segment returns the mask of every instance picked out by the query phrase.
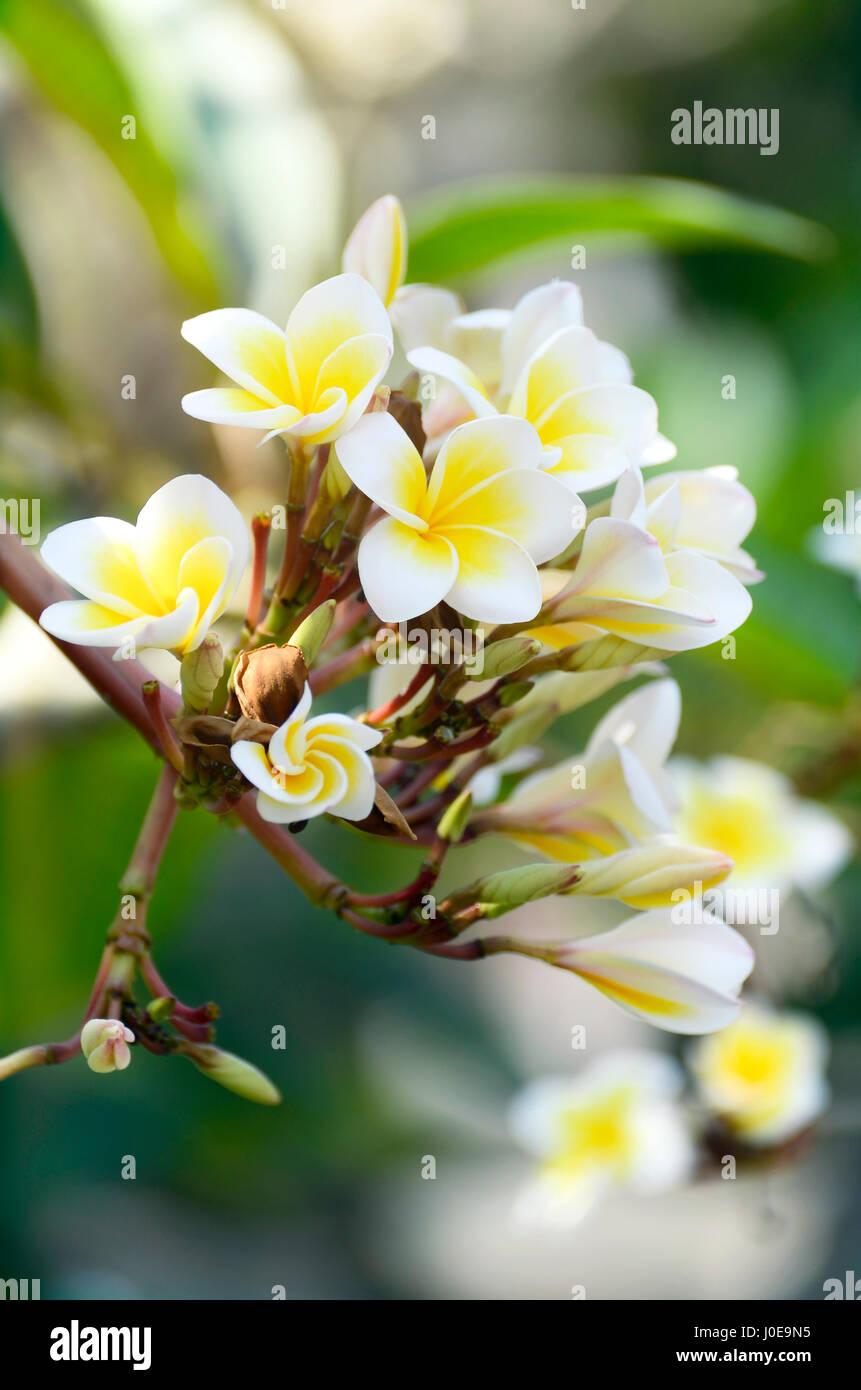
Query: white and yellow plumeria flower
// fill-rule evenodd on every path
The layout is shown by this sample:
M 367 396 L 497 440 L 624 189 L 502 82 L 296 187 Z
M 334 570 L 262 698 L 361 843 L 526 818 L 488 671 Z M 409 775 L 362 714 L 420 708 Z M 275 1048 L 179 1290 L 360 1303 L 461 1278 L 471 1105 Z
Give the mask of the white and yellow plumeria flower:
M 822 886 L 850 860 L 853 846 L 852 836 L 842 822 L 829 809 L 797 796 L 788 780 L 775 770 L 757 762 L 734 757 L 718 757 L 705 764 L 679 758 L 669 768 L 679 803 L 675 829 L 679 836 L 721 850 L 732 858 L 735 865 L 728 888 L 739 891 L 764 889 L 787 890 L 793 886 L 812 891 Z
M 390 307 L 390 315 L 405 353 L 428 348 L 437 349 L 466 368 L 472 378 L 482 383 L 486 397 L 494 401 L 509 393 L 529 359 L 553 334 L 565 327 L 582 325 L 582 304 L 578 288 L 570 282 L 552 282 L 527 293 L 513 310 L 488 309 L 467 313 L 462 300 L 450 290 L 419 284 L 402 286 Z M 423 419 L 432 454 L 450 428 L 486 410 L 474 411 L 458 388 L 441 374 L 436 395 L 424 408 Z
M 366 750 L 379 743 L 383 733 L 340 713 L 329 713 L 307 718 L 311 705 L 311 690 L 307 683 L 297 706 L 282 726 L 273 734 L 267 749 L 258 743 L 238 739 L 230 748 L 233 762 L 258 791 L 257 810 L 263 819 L 288 825 L 327 813 L 358 822 L 369 815 L 374 803 L 375 781 L 373 766 Z
M 795 1012 L 776 1012 L 759 1005 L 747 1004 L 738 1020 L 723 1032 L 697 1043 L 688 1057 L 702 1103 L 747 1144 L 763 1146 L 783 1143 L 815 1120 L 826 1107 L 830 1096 L 824 1074 L 828 1053 L 827 1033 L 816 1019 Z
M 633 521 L 601 516 L 588 523 L 574 572 L 545 570 L 542 574 L 545 601 L 564 594 L 548 620 L 530 631 L 556 650 L 596 638 L 606 633 L 662 651 L 682 651 L 703 647 L 726 637 L 746 620 L 753 606 L 746 588 L 720 563 L 692 550 L 676 550 L 664 555 L 655 536 Z
M 392 330 L 384 305 L 368 281 L 358 274 L 341 274 L 313 287 L 299 300 L 283 330 L 262 315 L 247 309 L 213 310 L 183 323 L 182 336 L 236 384 L 232 387 L 203 390 L 183 396 L 182 407 L 191 416 L 217 424 L 234 425 L 265 431 L 265 439 L 284 434 L 305 448 L 332 441 L 351 428 L 365 410 L 392 354 Z
M 602 1195 L 619 1187 L 647 1194 L 669 1190 L 685 1182 L 694 1170 L 696 1152 L 685 1113 L 677 1099 L 682 1087 L 682 1072 L 670 1059 L 654 1054 L 618 1052 L 601 1059 L 576 1077 L 544 1078 L 528 1085 L 511 1106 L 509 1122 L 513 1137 L 540 1162 L 537 1174 L 517 1201 L 516 1214 L 523 1219 L 566 1224 L 578 1221 Z
M 601 341 L 581 323 L 579 299 L 570 294 L 576 287 L 554 284 L 540 288 L 524 298 L 499 332 L 498 381 L 491 365 L 484 367 L 484 375 L 456 356 L 429 345 L 408 351 L 408 360 L 418 370 L 443 379 L 454 387 L 471 413 L 481 418 L 501 411 L 528 419 L 536 427 L 545 450 L 544 464 L 572 490 L 588 491 L 615 481 L 629 464 L 657 464 L 675 456 L 675 447 L 657 432 L 657 408 L 651 396 L 633 385 L 630 364 L 622 352 Z M 482 343 L 481 359 L 493 362 L 486 341 Z
M 672 793 L 662 770 L 677 735 L 681 709 L 680 692 L 674 680 L 666 679 L 653 682 L 620 701 L 597 725 L 583 755 L 571 757 L 551 769 L 535 773 L 520 784 L 505 803 L 487 812 L 484 824 L 555 859 L 573 863 L 599 855 L 611 854 L 671 830 Z
M 118 1020 L 110 1019 L 91 1019 L 84 1025 L 81 1035 L 81 1049 L 90 1069 L 97 1073 L 108 1073 L 118 1070 L 124 1070 L 129 1066 L 131 1058 L 128 1044 L 135 1041 L 135 1034 Z
M 371 204 L 356 224 L 345 245 L 342 258 L 342 271 L 361 275 L 373 286 L 385 306 L 389 306 L 404 280 L 406 270 L 408 238 L 403 210 L 399 200 L 393 195 L 385 195 Z
M 338 459 L 353 483 L 389 514 L 362 538 L 357 558 L 363 591 L 374 612 L 384 621 L 401 622 L 427 612 L 444 599 L 470 619 L 501 623 L 523 621 L 535 616 L 541 604 L 541 587 L 536 565 L 560 553 L 576 533 L 570 494 L 541 468 L 541 444 L 529 423 L 506 416 L 470 422 L 453 431 L 437 458 L 428 480 L 418 451 L 395 420 L 387 413 L 368 414 L 336 447 Z
M 682 1034 L 708 1033 L 728 1026 L 738 1015 L 741 1006 L 737 995 L 754 965 L 753 951 L 741 935 L 704 910 L 701 921 L 693 924 L 676 922 L 673 907 L 648 910 L 610 931 L 548 948 L 548 958 L 556 965 L 571 970 L 628 1013 L 665 1030 Z
M 763 578 L 751 557 L 740 547 L 756 520 L 756 503 L 751 493 L 737 481 L 738 470 L 731 467 L 718 467 L 701 471 L 665 473 L 644 483 L 639 470 L 627 470 L 618 481 L 611 504 L 610 516 L 635 522 L 657 539 L 663 552 L 694 551 L 718 562 L 743 583 L 754 583 Z
M 64 600 L 46 607 L 40 618 L 41 626 L 54 636 L 75 644 L 117 648 L 132 640 L 137 649 L 160 648 L 182 655 L 198 648 L 235 593 L 248 561 L 248 528 L 236 506 L 214 483 L 200 475 L 183 475 L 165 484 L 144 505 L 134 525 L 116 518 L 100 517 L 69 523 L 48 534 L 40 552 L 44 561 L 59 577 L 86 596 L 82 600 Z

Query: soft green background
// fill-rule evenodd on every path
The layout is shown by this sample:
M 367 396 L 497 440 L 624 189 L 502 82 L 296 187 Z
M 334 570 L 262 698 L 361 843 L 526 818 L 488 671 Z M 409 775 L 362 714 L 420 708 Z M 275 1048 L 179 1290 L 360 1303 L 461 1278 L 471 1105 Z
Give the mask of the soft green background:
M 751 549 L 768 574 L 730 662 L 716 648 L 672 662 L 685 696 L 680 750 L 699 756 L 732 751 L 793 771 L 838 731 L 859 672 L 859 603 L 850 579 L 812 562 L 806 537 L 822 521 L 824 500 L 860 485 L 859 6 L 718 0 L 704 13 L 684 0 L 640 0 L 573 12 L 562 1 L 369 5 L 362 57 L 352 0 L 310 6 L 159 1 L 144 9 L 121 0 L 0 0 L 0 491 L 42 500 L 42 529 L 99 511 L 131 517 L 152 489 L 174 473 L 204 468 L 250 508 L 277 499 L 282 456 L 185 418 L 178 397 L 209 380 L 199 358 L 179 342 L 181 318 L 219 305 L 250 304 L 279 320 L 311 280 L 336 271 L 341 241 L 363 206 L 386 190 L 402 194 L 413 231 L 410 277 L 456 283 L 472 304 L 510 303 L 530 284 L 569 274 L 570 246 L 585 244 L 588 268 L 578 274 L 590 323 L 628 351 L 687 467 L 734 462 L 760 503 Z M 163 971 L 185 998 L 220 1001 L 220 1042 L 265 1067 L 285 1093 L 277 1112 L 245 1105 L 182 1063 L 138 1054 L 124 1077 L 96 1078 L 81 1062 L 19 1076 L 0 1086 L 0 1277 L 41 1277 L 43 1295 L 264 1298 L 280 1283 L 291 1298 L 494 1296 L 495 1284 L 469 1280 L 445 1198 L 464 1173 L 481 1194 L 519 1161 L 497 1118 L 531 1066 L 508 1035 L 504 1004 L 487 1002 L 475 972 L 542 968 L 503 960 L 476 966 L 439 962 L 363 939 L 306 904 L 256 847 L 196 813 L 181 817 L 150 915 Z M 157 770 L 154 757 L 108 715 L 75 712 L 57 683 L 3 639 L 0 1051 L 72 1032 L 116 901 L 115 887 Z M 823 1277 L 858 1266 L 858 1012 L 861 989 L 857 864 L 808 912 L 837 954 L 826 974 L 784 994 L 823 1016 L 835 1040 L 836 1123 L 819 1137 L 781 1221 L 829 1186 L 826 1233 L 817 1248 L 776 1261 L 758 1187 L 747 1196 L 754 1296 L 819 1296 Z M 749 148 L 673 146 L 669 112 L 693 105 L 780 107 L 780 153 L 770 159 Z M 387 854 L 346 831 L 313 826 L 306 839 L 323 860 L 366 888 L 407 880 L 415 856 Z M 565 1258 L 536 1246 L 506 1287 L 511 1297 L 564 1297 L 580 1266 L 576 1234 Z M 636 1293 L 629 1269 L 648 1262 L 633 1225 L 623 1260 L 594 1274 L 602 1297 Z M 712 1263 L 710 1297 L 737 1296 L 733 1261 L 704 1234 L 697 1259 Z M 679 1297 L 692 1286 L 671 1254 L 651 1287 Z M 554 733 L 563 753 L 589 734 L 591 708 Z M 858 781 L 841 787 L 834 804 L 858 828 Z M 507 1216 L 476 1198 L 476 1242 Z M 698 1197 L 661 1219 L 696 1230 Z M 417 1177 L 423 1154 L 438 1159 L 436 1184 Z M 421 141 L 420 122 L 430 112 L 439 122 L 436 141 Z M 136 1157 L 137 1181 L 120 1181 L 123 1155 Z M 121 399 L 120 377 L 136 375 L 136 400 Z M 285 1025 L 287 1050 L 271 1051 L 271 1028 Z M 724 374 L 737 376 L 737 400 L 721 399 Z M 286 270 L 272 269 L 272 247 L 287 245 Z M 135 113 L 136 140 L 121 139 L 123 118 Z

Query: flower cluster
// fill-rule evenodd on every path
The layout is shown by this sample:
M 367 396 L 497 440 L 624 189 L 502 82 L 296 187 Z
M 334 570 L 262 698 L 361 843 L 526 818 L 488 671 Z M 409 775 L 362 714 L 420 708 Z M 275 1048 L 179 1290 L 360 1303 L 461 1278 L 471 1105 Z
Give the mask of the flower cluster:
M 733 862 L 706 834 L 687 844 L 674 835 L 676 802 L 665 768 L 680 718 L 680 691 L 659 663 L 673 654 L 723 640 L 744 621 L 752 607 L 747 586 L 761 577 L 742 546 L 754 522 L 755 502 L 731 469 L 665 472 L 645 480 L 641 470 L 673 459 L 653 398 L 633 383 L 629 360 L 585 325 L 577 286 L 555 281 L 531 291 L 512 309 L 471 312 L 447 289 L 405 283 L 408 235 L 399 202 L 387 196 L 366 212 L 347 241 L 341 272 L 306 292 L 282 329 L 251 309 L 214 309 L 183 324 L 182 336 L 229 381 L 184 395 L 182 409 L 217 428 L 240 427 L 286 444 L 283 494 L 249 525 L 217 485 L 201 476 L 175 476 L 147 501 L 134 524 L 105 516 L 60 526 L 43 545 L 42 559 L 82 597 L 58 598 L 41 611 L 42 627 L 65 644 L 115 649 L 122 708 L 165 759 L 165 771 L 123 884 L 140 903 L 134 927 L 115 921 L 80 1040 L 92 1067 L 124 1068 L 132 1037 L 154 1052 L 180 1052 L 216 1079 L 259 1101 L 278 1097 L 255 1069 L 212 1047 L 214 1007 L 179 1002 L 155 970 L 143 911 L 176 807 L 197 805 L 244 822 L 307 895 L 365 933 L 456 960 L 504 952 L 533 956 L 575 974 L 630 1013 L 673 1032 L 710 1032 L 733 1023 L 753 953 L 736 930 L 709 915 L 693 926 L 674 920 L 671 904 L 725 879 Z M 322 815 L 348 821 L 364 833 L 426 851 L 418 875 L 403 887 L 365 893 L 338 882 L 295 840 L 305 821 Z M 466 931 L 546 896 L 615 898 L 637 914 L 612 930 L 565 944 Z M 637 676 L 646 681 L 599 722 L 584 752 L 516 780 L 544 756 L 535 746 L 556 718 Z M 501 833 L 542 857 L 437 896 L 437 876 L 454 846 Z M 424 643 L 417 667 L 387 672 L 386 693 L 357 715 L 331 709 L 331 691 L 375 670 L 403 623 Z M 612 1129 L 627 1105 L 625 1087 L 606 1102 L 582 1098 L 592 1127 Z M 136 659 L 156 648 L 177 658 L 177 686 L 148 679 Z M 397 340 L 412 369 L 399 385 L 384 382 Z M 139 972 L 153 997 L 144 1009 L 131 990 Z M 286 519 L 283 546 L 276 544 L 275 503 Z M 570 1164 L 586 1173 L 589 1156 L 578 1149 Z M 440 632 L 464 639 L 440 649 Z

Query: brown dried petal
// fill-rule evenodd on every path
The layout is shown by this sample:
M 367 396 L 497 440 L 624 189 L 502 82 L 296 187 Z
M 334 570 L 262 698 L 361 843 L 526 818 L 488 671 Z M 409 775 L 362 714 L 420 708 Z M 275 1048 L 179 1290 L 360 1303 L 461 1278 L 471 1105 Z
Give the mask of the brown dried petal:
M 394 827 L 400 832 L 415 840 L 417 837 L 394 800 L 389 795 L 380 785 L 375 784 L 374 806 L 382 816 L 386 823 Z
M 250 720 L 281 726 L 293 711 L 303 692 L 308 676 L 307 668 L 301 649 L 289 643 L 281 647 L 271 644 L 240 655 L 234 672 L 233 685 L 241 713 Z

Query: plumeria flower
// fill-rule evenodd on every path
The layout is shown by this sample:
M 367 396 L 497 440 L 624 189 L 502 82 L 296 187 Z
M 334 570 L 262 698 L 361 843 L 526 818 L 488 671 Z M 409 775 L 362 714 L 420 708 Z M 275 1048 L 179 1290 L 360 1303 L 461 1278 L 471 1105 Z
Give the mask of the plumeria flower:
M 373 203 L 360 218 L 346 242 L 342 258 L 342 271 L 361 275 L 373 286 L 385 306 L 389 306 L 405 278 L 408 242 L 406 225 L 401 203 L 394 195 L 386 195 Z
M 616 480 L 629 464 L 657 464 L 675 457 L 675 447 L 657 433 L 657 408 L 651 396 L 633 385 L 630 364 L 622 352 L 601 341 L 582 324 L 579 295 L 574 286 L 556 283 L 538 288 L 522 299 L 507 321 L 492 321 L 499 343 L 496 363 L 485 339 L 475 356 L 477 369 L 432 345 L 417 347 L 406 354 L 415 369 L 439 377 L 455 388 L 469 412 L 478 417 L 491 416 L 499 411 L 528 419 L 537 429 L 545 450 L 544 465 L 573 491 L 594 489 Z
M 95 1072 L 104 1073 L 127 1069 L 132 1058 L 127 1044 L 135 1042 L 135 1034 L 118 1020 L 108 1019 L 91 1019 L 85 1024 L 81 1034 L 81 1049 L 89 1067 Z
M 116 518 L 100 517 L 69 523 L 48 534 L 40 552 L 44 561 L 59 577 L 85 595 L 84 599 L 59 601 L 42 611 L 40 625 L 54 636 L 71 643 L 116 648 L 132 640 L 137 650 L 160 648 L 182 655 L 198 648 L 233 597 L 246 567 L 249 549 L 248 528 L 236 506 L 214 483 L 200 475 L 183 475 L 165 484 L 145 503 L 134 525 Z
M 182 336 L 236 384 L 232 387 L 221 387 L 194 392 L 183 397 L 182 408 L 191 416 L 217 424 L 234 425 L 265 431 L 265 441 L 281 433 L 306 448 L 334 440 L 352 427 L 366 409 L 392 355 L 392 329 L 383 303 L 368 281 L 358 274 L 343 274 L 322 282 L 305 293 L 291 312 L 285 331 L 261 315 L 248 309 L 213 310 L 183 323 Z
M 536 615 L 541 605 L 541 587 L 536 565 L 560 553 L 574 536 L 569 493 L 541 468 L 541 444 L 530 424 L 507 416 L 469 422 L 452 432 L 437 458 L 428 480 L 418 451 L 395 420 L 385 412 L 364 417 L 336 446 L 339 461 L 355 485 L 389 514 L 362 538 L 358 556 L 359 575 L 367 601 L 383 621 L 402 622 L 427 612 L 444 599 L 470 619 L 502 623 L 528 620 Z
M 664 679 L 650 683 L 619 702 L 597 725 L 583 755 L 568 758 L 551 769 L 540 771 L 520 782 L 506 802 L 486 813 L 482 824 L 565 863 L 612 853 L 672 830 L 672 792 L 662 770 L 677 735 L 681 709 L 680 692 L 674 680 Z
M 340 713 L 329 713 L 307 718 L 311 705 L 311 690 L 308 684 L 290 717 L 274 732 L 267 748 L 256 742 L 237 740 L 230 749 L 233 762 L 258 791 L 257 810 L 264 820 L 290 825 L 328 812 L 347 820 L 361 821 L 369 815 L 374 803 L 375 783 L 373 767 L 366 751 L 380 742 L 383 733 Z
M 575 1077 L 545 1078 L 532 1083 L 514 1100 L 508 1121 L 514 1137 L 539 1163 L 537 1174 L 517 1202 L 516 1215 L 539 1222 L 569 1224 L 577 1222 L 602 1196 L 617 1188 L 648 1194 L 667 1191 L 685 1182 L 694 1170 L 696 1151 L 685 1115 L 677 1099 L 682 1085 L 682 1072 L 670 1059 L 654 1054 L 621 1052 L 606 1056 Z
M 547 619 L 531 631 L 549 646 L 559 649 L 609 634 L 665 652 L 696 649 L 723 639 L 745 621 L 753 607 L 747 589 L 721 564 L 689 548 L 664 554 L 655 535 L 634 521 L 601 515 L 589 523 L 584 534 L 581 552 L 573 572 L 547 570 L 542 575 L 545 600 L 557 600 Z
M 741 1006 L 737 995 L 754 965 L 754 953 L 741 935 L 705 910 L 701 922 L 679 923 L 673 908 L 657 908 L 644 912 L 608 932 L 547 948 L 547 957 L 553 964 L 570 970 L 595 987 L 627 1013 L 670 1032 L 693 1034 L 712 1032 L 726 1027 L 737 1018 Z
M 681 838 L 717 848 L 731 856 L 735 864 L 729 887 L 741 891 L 769 888 L 779 891 L 795 886 L 810 891 L 818 889 L 839 872 L 853 854 L 853 839 L 843 823 L 827 808 L 797 797 L 789 781 L 777 771 L 755 761 L 733 757 L 720 757 L 703 764 L 687 759 L 677 759 L 669 767 L 679 804 L 675 828 Z
M 743 583 L 755 583 L 764 577 L 741 545 L 753 526 L 756 516 L 756 503 L 751 493 L 737 481 L 738 470 L 731 467 L 717 467 L 708 470 L 662 474 L 644 483 L 638 469 L 627 470 L 618 481 L 611 504 L 610 516 L 634 522 L 654 536 L 665 554 L 675 551 L 693 551 L 718 562 Z
M 766 1147 L 786 1141 L 813 1122 L 828 1106 L 829 1092 L 824 1073 L 828 1054 L 827 1033 L 815 1018 L 798 1013 L 773 1011 L 760 1005 L 747 1004 L 738 1020 L 722 1032 L 697 1043 L 688 1057 L 702 1103 L 747 1144 Z

